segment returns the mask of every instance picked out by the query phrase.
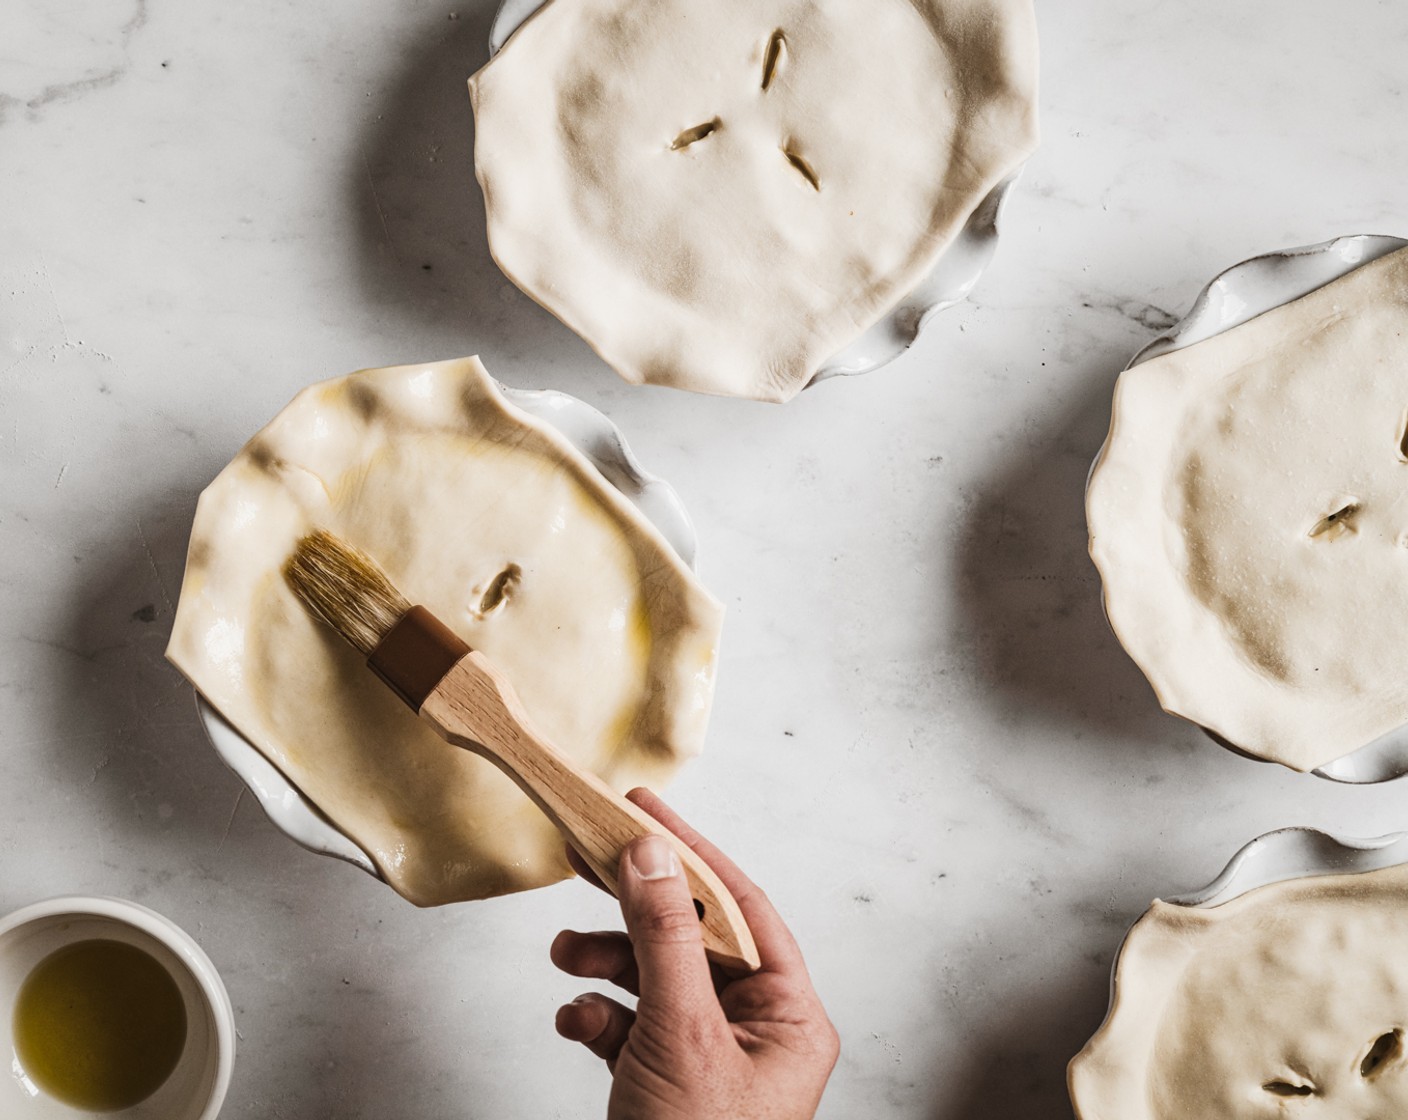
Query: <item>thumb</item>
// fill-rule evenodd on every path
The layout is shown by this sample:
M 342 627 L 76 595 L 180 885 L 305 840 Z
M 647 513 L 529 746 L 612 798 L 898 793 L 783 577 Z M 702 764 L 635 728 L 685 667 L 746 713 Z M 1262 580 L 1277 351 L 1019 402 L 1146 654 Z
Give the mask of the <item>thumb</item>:
M 623 854 L 618 882 L 621 907 L 637 964 L 640 996 L 638 1014 L 649 1020 L 658 1020 L 671 1031 L 699 1024 L 711 1016 L 722 1017 L 704 950 L 700 923 L 685 875 L 672 845 L 664 837 L 648 835 L 632 843 Z

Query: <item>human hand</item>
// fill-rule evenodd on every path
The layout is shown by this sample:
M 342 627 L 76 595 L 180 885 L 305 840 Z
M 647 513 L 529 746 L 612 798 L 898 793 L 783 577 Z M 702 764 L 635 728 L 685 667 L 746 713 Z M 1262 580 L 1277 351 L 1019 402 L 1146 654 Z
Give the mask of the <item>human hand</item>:
M 762 962 L 758 973 L 733 979 L 708 964 L 692 899 L 676 855 L 667 842 L 655 836 L 636 841 L 623 854 L 619 879 L 620 901 L 627 932 L 560 933 L 550 949 L 554 965 L 573 976 L 608 980 L 639 998 L 635 1012 L 602 994 L 589 993 L 558 1009 L 556 1030 L 605 1060 L 614 1077 L 607 1113 L 608 1120 L 812 1120 L 839 1052 L 839 1039 L 813 988 L 795 940 L 764 894 L 729 860 L 647 789 L 636 789 L 627 797 L 672 831 L 710 865 L 736 899 L 754 937 Z M 579 874 L 597 880 L 574 853 L 569 853 Z

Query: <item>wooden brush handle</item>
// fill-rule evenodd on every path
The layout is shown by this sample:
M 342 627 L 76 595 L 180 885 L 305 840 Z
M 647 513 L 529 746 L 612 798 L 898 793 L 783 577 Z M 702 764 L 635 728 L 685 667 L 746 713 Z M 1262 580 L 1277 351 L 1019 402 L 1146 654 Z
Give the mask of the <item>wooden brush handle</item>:
M 749 972 L 758 970 L 759 959 L 754 941 L 735 899 L 708 865 L 673 833 L 588 771 L 580 768 L 533 727 L 510 683 L 482 654 L 475 650 L 459 660 L 421 704 L 420 713 L 448 742 L 472 751 L 499 765 L 546 814 L 602 881 L 617 896 L 620 856 L 627 845 L 650 832 L 668 839 L 675 849 L 701 917 L 704 946 L 711 960 L 729 970 Z

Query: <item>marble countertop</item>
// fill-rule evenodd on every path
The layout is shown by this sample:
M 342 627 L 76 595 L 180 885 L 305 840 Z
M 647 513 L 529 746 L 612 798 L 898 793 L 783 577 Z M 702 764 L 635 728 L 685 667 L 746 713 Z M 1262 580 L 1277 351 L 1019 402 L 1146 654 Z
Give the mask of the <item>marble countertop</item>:
M 784 408 L 629 387 L 499 274 L 486 252 L 464 78 L 483 61 L 491 4 L 482 0 L 347 0 L 337 5 L 154 0 L 13 0 L 0 18 L 0 911 L 60 892 L 125 895 L 166 913 L 198 937 L 223 972 L 237 1011 L 240 1053 L 225 1118 L 603 1116 L 608 1079 L 594 1058 L 553 1035 L 553 1010 L 582 987 L 550 968 L 546 947 L 558 928 L 611 926 L 612 906 L 578 882 L 482 904 L 419 912 L 356 869 L 302 851 L 277 832 L 204 742 L 188 685 L 162 660 L 196 495 L 241 443 L 306 383 L 361 367 L 477 353 L 508 384 L 561 388 L 599 406 L 622 426 L 644 463 L 676 484 L 698 522 L 705 580 L 730 608 L 708 752 L 671 790 L 673 801 L 765 884 L 799 936 L 845 1046 L 821 1115 L 832 1120 L 1045 1120 L 1068 1117 L 1063 1066 L 1103 1017 L 1112 950 L 1152 897 L 1202 885 L 1252 835 L 1291 823 L 1369 835 L 1408 827 L 1408 783 L 1349 789 L 1232 756 L 1160 709 L 1104 624 L 1085 544 L 1082 482 L 1106 427 L 1113 376 L 1222 267 L 1259 252 L 1357 232 L 1408 233 L 1408 7 L 1393 0 L 1348 0 L 1334 11 L 1308 0 L 1066 1 L 1041 5 L 1044 141 L 1011 202 L 997 259 L 970 302 L 940 315 L 911 353 L 877 374 L 821 384 Z

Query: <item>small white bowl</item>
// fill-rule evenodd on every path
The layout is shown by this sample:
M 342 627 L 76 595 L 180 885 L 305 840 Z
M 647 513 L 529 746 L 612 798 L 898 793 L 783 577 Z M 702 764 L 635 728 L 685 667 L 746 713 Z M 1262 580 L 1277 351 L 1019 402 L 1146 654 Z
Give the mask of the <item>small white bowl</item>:
M 495 382 L 503 396 L 513 405 L 557 430 L 600 471 L 603 476 L 651 522 L 690 569 L 696 568 L 697 538 L 691 519 L 676 491 L 665 481 L 644 471 L 616 425 L 599 411 L 576 398 L 557 391 L 512 389 Z M 347 861 L 376 878 L 382 878 L 369 854 L 344 834 L 248 740 L 197 693 L 197 711 L 211 744 L 226 765 L 243 780 L 277 828 L 308 850 Z
M 1304 296 L 1384 256 L 1408 246 L 1408 240 L 1384 235 L 1349 235 L 1316 244 L 1256 256 L 1226 269 L 1205 286 L 1183 319 L 1137 352 L 1126 368 L 1204 341 Z M 1408 726 L 1394 730 L 1355 751 L 1311 771 L 1316 777 L 1348 784 L 1374 784 L 1408 775 Z M 1259 762 L 1270 762 L 1244 751 L 1208 729 L 1201 728 L 1212 740 L 1234 753 Z M 1091 466 L 1092 474 L 1106 452 L 1103 445 Z
M 1021 166 L 997 184 L 969 215 L 965 224 L 926 277 L 912 291 L 897 302 L 885 316 L 821 366 L 808 383 L 808 388 L 828 378 L 872 372 L 899 357 L 913 345 L 925 325 L 938 313 L 960 303 L 969 295 L 996 253 L 999 217 L 1008 197 L 1021 174 Z M 514 32 L 548 0 L 502 0 L 489 31 L 489 56 L 497 54 Z
M 166 918 L 140 905 L 108 897 L 58 897 L 25 907 L 0 920 L 0 1058 L 9 1055 L 9 1077 L 0 1078 L 0 1115 L 7 1120 L 74 1120 L 95 1115 L 62 1103 L 37 1088 L 25 1074 L 14 1045 L 12 1019 L 19 988 L 35 966 L 52 952 L 72 942 L 91 939 L 115 940 L 138 947 L 156 959 L 174 979 L 185 1004 L 187 1035 L 182 1058 L 166 1082 L 148 1099 L 130 1108 L 102 1114 L 116 1120 L 215 1120 L 228 1090 L 235 1057 L 235 1021 L 228 993 L 209 958 L 190 936 Z

